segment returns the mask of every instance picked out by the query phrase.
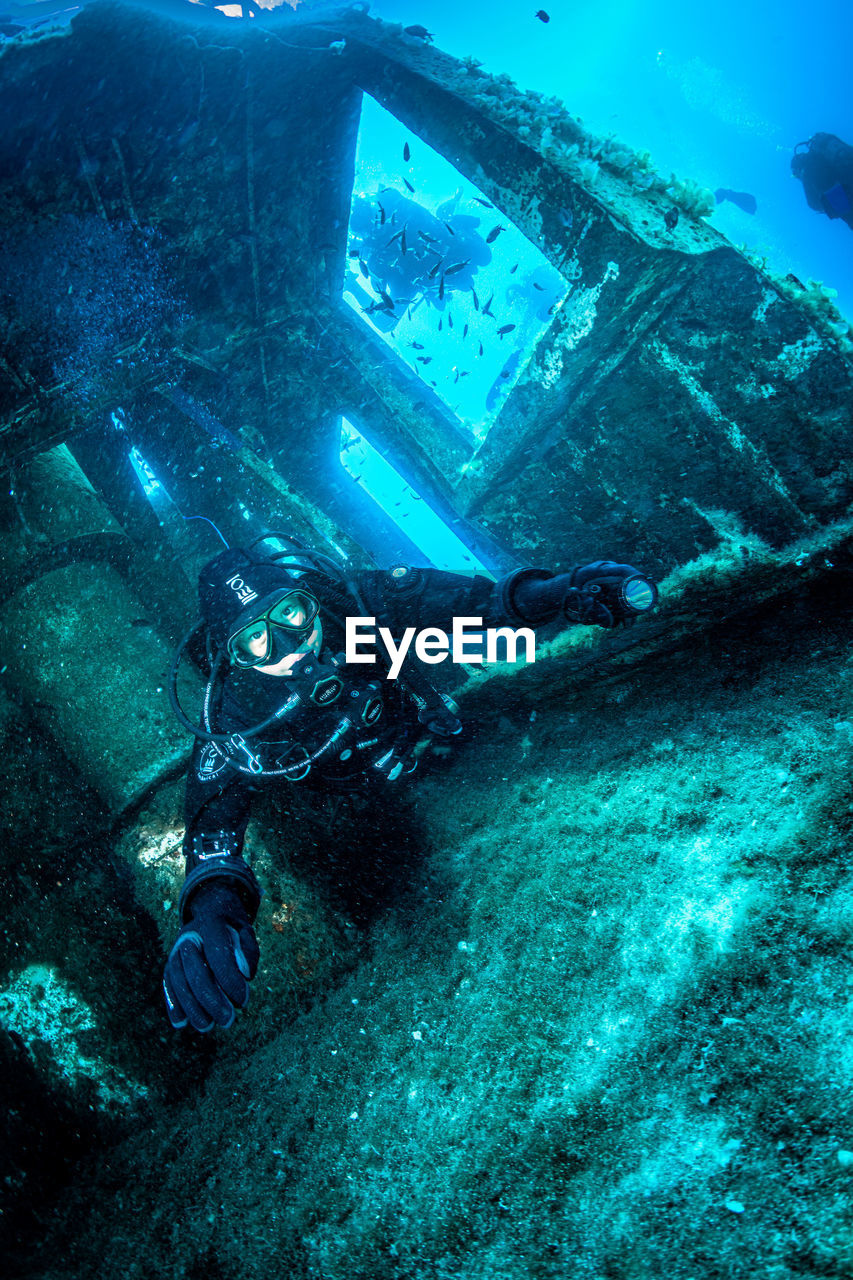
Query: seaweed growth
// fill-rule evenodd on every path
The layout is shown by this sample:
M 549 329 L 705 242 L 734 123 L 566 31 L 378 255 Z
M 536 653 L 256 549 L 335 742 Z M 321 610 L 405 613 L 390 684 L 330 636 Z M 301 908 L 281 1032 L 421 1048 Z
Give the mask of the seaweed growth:
M 842 314 L 836 303 L 837 290 L 811 278 L 805 286 L 791 274 L 781 279 L 773 279 L 779 292 L 806 309 L 814 326 L 822 335 L 835 340 L 846 355 L 853 355 L 853 327 Z
M 595 187 L 603 169 L 621 178 L 637 191 L 665 194 L 689 217 L 697 221 L 709 217 L 715 210 L 714 192 L 694 181 L 671 174 L 667 177 L 655 171 L 650 151 L 637 151 L 613 135 L 602 138 L 588 131 L 580 119 L 570 113 L 561 99 L 534 91 L 520 91 L 508 75 L 492 75 L 484 71 L 478 58 L 468 57 L 461 61 L 455 87 L 469 94 L 472 80 L 477 84 L 472 100 L 498 123 L 514 131 L 521 140 L 535 147 L 546 158 L 587 188 Z

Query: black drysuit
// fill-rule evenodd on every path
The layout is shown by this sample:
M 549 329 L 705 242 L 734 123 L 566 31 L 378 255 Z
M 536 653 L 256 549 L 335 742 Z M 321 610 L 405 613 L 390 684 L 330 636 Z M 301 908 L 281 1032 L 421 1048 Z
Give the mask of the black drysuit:
M 252 792 L 262 785 L 289 780 L 329 790 L 350 790 L 379 780 L 423 731 L 431 706 L 447 711 L 430 684 L 429 668 L 416 659 L 412 643 L 398 680 L 387 679 L 384 645 L 377 641 L 374 665 L 344 662 L 344 615 L 374 617 L 370 631 L 386 626 L 398 644 L 407 628 L 436 628 L 451 635 L 454 617 L 480 618 L 484 627 L 526 625 L 512 605 L 513 588 L 524 577 L 550 578 L 548 571 L 520 569 L 497 583 L 483 576 L 401 567 L 390 570 L 365 570 L 355 580 L 359 601 L 329 590 L 329 580 L 306 572 L 299 582 L 319 599 L 324 645 L 319 657 L 309 654 L 298 663 L 294 676 L 273 676 L 254 669 L 231 668 L 210 711 L 210 726 L 215 732 L 239 735 L 291 703 L 274 726 L 238 745 L 197 742 L 188 774 L 185 806 L 187 871 L 194 869 L 208 844 L 231 856 L 239 856 L 249 818 Z M 235 766 L 251 769 L 253 759 L 276 776 L 255 779 Z M 317 756 L 302 777 L 306 761 Z

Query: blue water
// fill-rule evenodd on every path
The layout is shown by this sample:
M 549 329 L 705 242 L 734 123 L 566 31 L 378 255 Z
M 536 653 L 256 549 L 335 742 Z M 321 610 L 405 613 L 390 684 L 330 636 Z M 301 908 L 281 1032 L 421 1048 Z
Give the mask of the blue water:
M 650 150 L 657 170 L 692 179 L 714 190 L 720 187 L 751 192 L 759 202 L 753 216 L 728 203 L 720 204 L 710 221 L 733 242 L 764 256 L 773 271 L 819 280 L 838 291 L 838 306 L 853 321 L 853 231 L 839 220 L 832 221 L 808 208 L 800 185 L 789 172 L 794 146 L 819 131 L 834 133 L 853 144 L 853 104 L 851 100 L 851 44 L 853 40 L 853 4 L 848 0 L 817 0 L 807 5 L 789 0 L 719 0 L 707 5 L 669 0 L 566 0 L 544 5 L 551 18 L 547 25 L 538 20 L 533 0 L 373 0 L 370 13 L 387 21 L 427 25 L 439 47 L 458 56 L 475 55 L 489 72 L 509 74 L 520 87 L 558 96 L 592 133 L 617 136 L 635 148 Z
M 465 429 L 482 441 L 537 343 L 571 288 L 539 250 L 459 171 L 366 94 L 362 104 L 348 240 L 348 274 L 343 299 L 380 335 L 420 380 L 426 396 L 430 387 Z

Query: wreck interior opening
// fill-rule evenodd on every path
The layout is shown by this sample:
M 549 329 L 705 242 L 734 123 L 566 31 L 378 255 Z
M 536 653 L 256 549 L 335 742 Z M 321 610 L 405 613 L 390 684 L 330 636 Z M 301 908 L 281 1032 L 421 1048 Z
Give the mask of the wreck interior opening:
M 567 285 L 542 254 L 484 195 L 444 158 L 365 94 L 361 113 L 349 230 L 348 269 L 343 298 L 437 396 L 480 444 L 567 292 Z
M 340 461 L 344 469 L 354 484 L 358 484 L 373 503 L 367 517 L 369 527 L 374 527 L 376 519 L 376 507 L 391 520 L 405 539 L 405 561 L 416 564 L 420 556 L 432 567 L 488 573 L 486 566 L 475 557 L 470 549 L 432 507 L 354 425 L 344 418 L 341 423 Z M 376 536 L 366 530 L 364 536 L 369 547 Z M 395 559 L 398 548 L 385 548 Z

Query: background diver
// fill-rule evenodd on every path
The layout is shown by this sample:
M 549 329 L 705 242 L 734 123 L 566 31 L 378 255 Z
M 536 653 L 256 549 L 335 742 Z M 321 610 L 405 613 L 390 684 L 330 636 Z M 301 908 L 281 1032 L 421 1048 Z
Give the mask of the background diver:
M 600 560 L 556 576 L 547 570 L 521 568 L 500 580 L 403 565 L 386 570 L 364 570 L 349 579 L 334 561 L 295 542 L 269 534 L 248 547 L 224 550 L 202 568 L 198 582 L 202 618 L 179 648 L 171 673 L 170 696 L 175 713 L 197 740 L 187 776 L 184 849 L 187 873 L 179 904 L 180 930 L 165 965 L 164 992 L 171 1025 L 203 1032 L 232 1025 L 236 1009 L 246 1005 L 260 955 L 253 927 L 262 892 L 254 873 L 241 856 L 253 791 L 285 781 L 334 792 L 390 785 L 416 769 L 416 746 L 426 733 L 450 738 L 462 729 L 453 702 L 430 684 L 429 668 L 409 653 L 398 680 L 386 680 L 379 650 L 376 665 L 347 664 L 344 651 L 345 617 L 373 617 L 398 639 L 408 627 L 452 630 L 454 616 L 483 618 L 483 626 L 537 626 L 558 619 L 608 628 L 628 623 L 654 607 L 658 593 L 652 581 L 629 565 Z M 209 672 L 200 726 L 194 725 L 181 710 L 176 694 L 178 665 L 188 649 Z
M 820 131 L 806 142 L 798 143 L 790 165 L 793 175 L 801 181 L 808 204 L 812 209 L 825 214 L 831 219 L 841 218 L 853 230 L 853 147 L 834 135 Z

